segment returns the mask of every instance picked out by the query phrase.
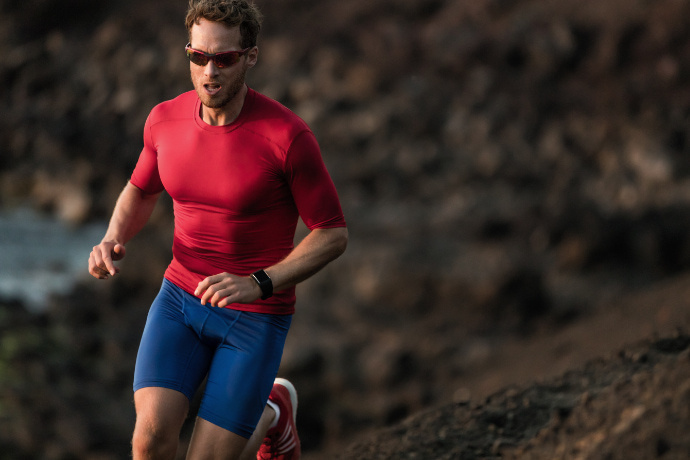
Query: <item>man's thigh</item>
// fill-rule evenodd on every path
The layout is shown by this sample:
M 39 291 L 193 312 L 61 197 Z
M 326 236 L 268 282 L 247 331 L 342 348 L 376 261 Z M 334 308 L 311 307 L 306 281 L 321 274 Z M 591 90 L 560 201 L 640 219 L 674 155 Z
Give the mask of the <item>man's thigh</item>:
M 147 387 L 136 391 L 133 396 L 137 415 L 135 429 L 135 436 L 161 438 L 170 438 L 176 441 L 189 409 L 189 400 L 185 395 L 177 391 L 165 388 L 155 387 Z
M 204 393 L 198 413 L 199 417 L 213 424 L 246 438 L 250 438 L 262 414 L 279 368 L 286 336 L 291 322 L 291 317 L 235 311 L 216 310 L 217 314 L 227 315 L 234 318 L 227 329 L 218 328 L 217 336 L 222 338 L 222 342 L 215 351 L 209 371 Z M 206 323 L 207 329 L 214 321 L 209 319 Z
M 142 336 L 137 357 L 134 376 L 134 391 L 149 387 L 159 387 L 178 391 L 186 395 L 190 401 L 207 373 L 214 352 L 213 348 L 203 343 L 193 329 L 189 327 L 185 313 L 185 306 L 189 301 L 189 295 L 166 280 L 150 309 Z

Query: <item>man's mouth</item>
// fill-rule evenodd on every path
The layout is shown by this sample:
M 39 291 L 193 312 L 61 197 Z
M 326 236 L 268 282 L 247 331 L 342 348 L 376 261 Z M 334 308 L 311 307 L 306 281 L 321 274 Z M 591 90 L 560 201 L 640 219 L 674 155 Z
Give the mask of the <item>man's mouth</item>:
M 221 85 L 217 83 L 207 83 L 203 85 L 206 92 L 210 95 L 214 95 L 219 92 L 220 88 L 221 90 Z

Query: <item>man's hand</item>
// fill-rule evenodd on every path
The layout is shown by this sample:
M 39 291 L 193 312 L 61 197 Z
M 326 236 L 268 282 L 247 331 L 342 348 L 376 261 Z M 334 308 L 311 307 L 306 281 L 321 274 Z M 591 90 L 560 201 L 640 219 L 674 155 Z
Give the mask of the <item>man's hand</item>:
M 205 305 L 208 301 L 212 307 L 226 307 L 233 303 L 250 303 L 261 297 L 261 291 L 257 283 L 250 277 L 244 277 L 226 273 L 222 273 L 205 278 L 199 283 L 195 291 L 195 295 L 201 298 L 201 304 Z
M 94 246 L 89 258 L 89 273 L 97 279 L 107 279 L 111 276 L 115 276 L 119 272 L 119 268 L 114 265 L 114 261 L 121 260 L 125 255 L 126 251 L 124 245 L 115 242 L 107 241 L 103 241 L 99 245 Z

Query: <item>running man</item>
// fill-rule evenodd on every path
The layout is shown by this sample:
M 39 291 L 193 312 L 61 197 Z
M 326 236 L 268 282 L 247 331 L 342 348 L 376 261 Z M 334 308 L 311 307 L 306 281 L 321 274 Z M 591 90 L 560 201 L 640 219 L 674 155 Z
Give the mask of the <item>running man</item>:
M 276 378 L 285 340 L 295 308 L 295 285 L 313 275 L 344 252 L 349 237 L 335 187 L 325 167 L 317 141 L 308 126 L 287 108 L 246 86 L 245 73 L 256 64 L 258 56 L 257 37 L 261 27 L 261 12 L 247 0 L 191 0 L 186 18 L 189 42 L 186 47 L 194 89 L 153 108 L 144 126 L 144 146 L 134 170 L 117 201 L 106 234 L 89 256 L 89 273 L 97 279 L 108 279 L 120 272 L 114 263 L 125 256 L 125 246 L 146 224 L 162 191 L 172 196 L 175 219 L 172 260 L 166 271 L 160 292 L 152 303 L 142 336 L 134 374 L 134 400 L 137 417 L 132 442 L 134 459 L 175 459 L 181 429 L 192 398 L 204 379 L 208 378 L 187 454 L 188 459 L 241 459 L 254 458 L 299 459 L 300 444 L 295 425 L 297 398 L 294 387 L 286 380 Z M 298 245 L 292 244 L 299 217 L 311 231 Z

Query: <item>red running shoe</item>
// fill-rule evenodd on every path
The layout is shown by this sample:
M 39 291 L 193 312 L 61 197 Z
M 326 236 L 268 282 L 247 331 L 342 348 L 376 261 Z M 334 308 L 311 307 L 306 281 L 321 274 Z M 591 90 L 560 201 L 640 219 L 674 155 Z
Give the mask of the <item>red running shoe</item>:
M 301 445 L 296 428 L 297 394 L 293 385 L 287 380 L 280 378 L 275 378 L 274 385 L 269 400 L 276 404 L 280 409 L 280 414 L 278 422 L 276 426 L 268 430 L 264 441 L 257 454 L 257 460 L 299 460 L 301 453 Z

